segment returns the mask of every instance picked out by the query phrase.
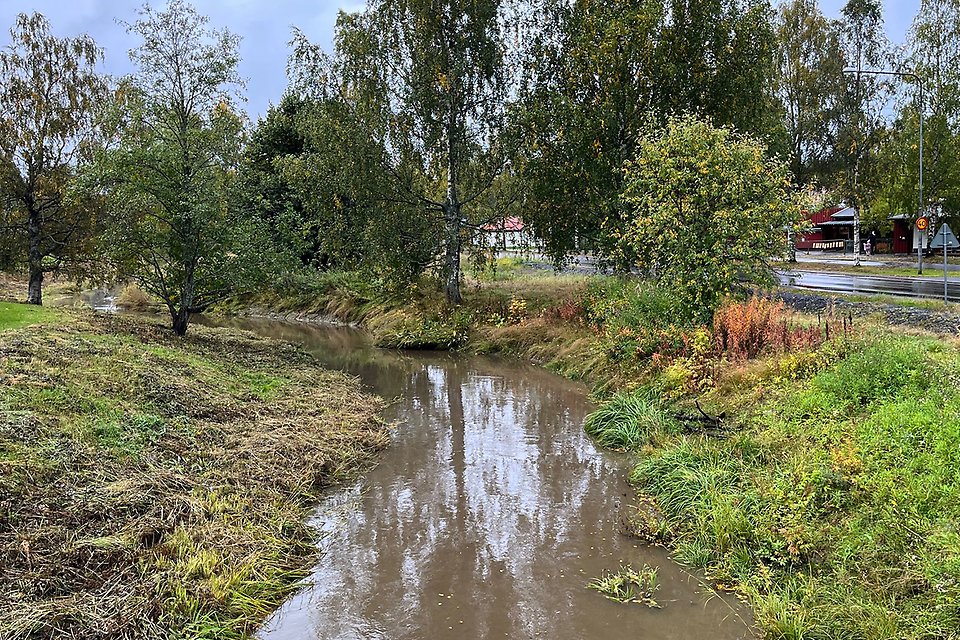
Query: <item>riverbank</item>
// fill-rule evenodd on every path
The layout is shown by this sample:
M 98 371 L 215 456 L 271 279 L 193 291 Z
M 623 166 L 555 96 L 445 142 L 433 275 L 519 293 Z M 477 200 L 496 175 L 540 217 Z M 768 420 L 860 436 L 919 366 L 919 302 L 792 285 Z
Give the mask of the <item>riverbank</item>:
M 458 350 L 476 354 L 501 354 L 528 360 L 572 378 L 594 381 L 602 363 L 594 357 L 595 332 L 584 321 L 582 303 L 591 283 L 605 280 L 579 275 L 556 275 L 544 272 L 520 273 L 512 263 L 505 263 L 497 275 L 471 280 L 463 286 L 464 302 L 460 307 L 449 307 L 430 281 L 412 284 L 402 292 L 386 292 L 349 273 L 320 274 L 297 279 L 284 291 L 268 291 L 239 297 L 218 306 L 213 312 L 229 315 L 241 315 L 311 323 L 339 323 L 361 327 L 371 334 L 376 345 L 383 348 L 421 350 Z
M 354 378 L 324 369 L 297 347 L 242 332 L 193 326 L 188 338 L 177 339 L 157 321 L 1 303 L 0 312 L 0 638 L 96 637 L 100 638 L 245 637 L 299 585 L 317 559 L 316 533 L 305 521 L 325 488 L 356 476 L 388 441 L 386 429 L 377 417 L 383 402 L 363 392 Z
M 952 638 L 960 622 L 960 460 L 960 352 L 952 326 L 940 321 L 952 311 L 903 307 L 894 311 L 874 305 L 792 293 L 787 300 L 802 311 L 762 299 L 728 305 L 710 325 L 684 322 L 669 298 L 639 282 L 607 278 L 509 277 L 469 282 L 463 307 L 447 311 L 430 290 L 413 290 L 396 302 L 373 301 L 339 276 L 340 283 L 324 282 L 310 296 L 311 312 L 368 326 L 382 345 L 403 348 L 423 346 L 512 354 L 589 381 L 606 401 L 587 428 L 603 445 L 632 452 L 638 463 L 631 477 L 646 506 L 635 513 L 635 534 L 671 546 L 679 560 L 704 569 L 716 584 L 738 592 L 752 604 L 759 626 L 772 638 Z M 303 313 L 303 301 L 282 296 L 258 301 L 280 313 Z
M 735 365 L 696 399 L 710 415 L 725 416 L 706 430 L 693 430 L 677 416 L 686 399 L 671 403 L 647 390 L 616 397 L 593 418 L 599 439 L 617 432 L 639 459 L 631 479 L 655 506 L 662 519 L 638 517 L 637 532 L 652 539 L 668 541 L 680 560 L 704 568 L 713 579 L 744 594 L 753 605 L 759 624 L 772 638 L 953 638 L 960 623 L 960 478 L 957 474 L 960 439 L 960 351 L 955 341 L 897 334 L 876 327 L 808 349 Z

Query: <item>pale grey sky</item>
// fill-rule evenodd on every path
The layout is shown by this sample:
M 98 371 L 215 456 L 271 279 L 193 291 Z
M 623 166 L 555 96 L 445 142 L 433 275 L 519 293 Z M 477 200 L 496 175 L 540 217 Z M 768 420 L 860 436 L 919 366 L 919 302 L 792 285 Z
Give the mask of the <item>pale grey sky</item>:
M 329 47 L 338 9 L 357 10 L 365 4 L 360 0 L 192 0 L 199 11 L 210 16 L 212 25 L 218 28 L 225 26 L 242 37 L 240 73 L 247 81 L 247 110 L 253 119 L 265 113 L 268 104 L 279 100 L 286 86 L 285 70 L 291 27 L 295 25 L 305 32 L 311 40 Z M 115 75 L 122 75 L 132 70 L 126 52 L 137 43 L 115 19 L 132 21 L 143 0 L 0 0 L 0 46 L 8 41 L 7 31 L 17 13 L 39 11 L 50 19 L 55 33 L 60 36 L 88 33 L 105 49 L 105 71 Z M 888 33 L 894 42 L 901 43 L 921 0 L 889 0 L 885 5 L 885 17 Z M 846 0 L 820 0 L 825 14 L 835 18 Z M 155 0 L 154 6 L 164 3 Z

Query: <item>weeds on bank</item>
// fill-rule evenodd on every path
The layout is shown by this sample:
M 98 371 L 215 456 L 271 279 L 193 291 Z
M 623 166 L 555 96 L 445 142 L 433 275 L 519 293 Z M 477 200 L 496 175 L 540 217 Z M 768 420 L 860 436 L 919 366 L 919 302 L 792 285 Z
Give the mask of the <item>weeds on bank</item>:
M 620 450 L 638 450 L 665 437 L 679 432 L 679 425 L 667 411 L 660 400 L 647 390 L 619 393 L 613 396 L 587 418 L 584 429 L 603 447 Z
M 600 577 L 593 579 L 587 587 L 602 594 L 605 598 L 622 603 L 639 603 L 654 608 L 660 608 L 654 597 L 659 587 L 657 576 L 657 569 L 644 565 L 641 569 L 636 570 L 629 566 L 621 566 L 617 572 L 604 572 Z
M 716 581 L 735 585 L 752 600 L 760 624 L 772 638 L 950 638 L 960 627 L 960 461 L 960 354 L 956 347 L 927 339 L 870 332 L 852 339 L 803 376 L 776 378 L 776 367 L 768 368 L 768 394 L 736 411 L 735 428 L 725 437 L 679 434 L 638 450 L 642 455 L 630 479 L 655 502 L 668 523 L 679 560 L 705 568 Z M 835 349 L 832 342 L 820 349 Z
M 657 508 L 643 511 L 636 525 L 648 539 L 670 538 L 680 561 L 704 568 L 715 581 L 738 589 L 752 600 L 758 621 L 771 638 L 951 638 L 960 626 L 960 450 L 960 353 L 955 345 L 853 325 L 851 319 L 829 315 L 815 319 L 793 316 L 778 303 L 760 299 L 727 302 L 709 327 L 666 325 L 664 318 L 677 318 L 658 305 L 657 294 L 634 284 L 626 291 L 610 284 L 591 308 L 600 346 L 615 360 L 636 362 L 641 389 L 614 394 L 587 421 L 586 430 L 604 446 L 637 452 L 640 459 L 630 478 Z M 700 411 L 703 425 L 692 428 L 675 420 L 697 395 L 707 406 L 726 407 L 724 420 Z M 673 340 L 659 338 L 661 332 L 674 333 Z
M 299 584 L 315 558 L 314 534 L 303 519 L 323 488 L 358 471 L 387 440 L 383 427 L 374 417 L 380 405 L 347 376 L 318 368 L 304 353 L 288 345 L 242 333 L 194 327 L 187 339 L 177 339 L 156 323 L 59 311 L 56 323 L 0 331 L 0 579 L 0 638 L 206 638 L 243 638 Z
M 485 264 L 477 265 L 472 270 L 473 277 L 482 282 L 494 282 L 514 279 L 520 276 L 526 262 L 520 258 L 512 256 L 494 258 Z

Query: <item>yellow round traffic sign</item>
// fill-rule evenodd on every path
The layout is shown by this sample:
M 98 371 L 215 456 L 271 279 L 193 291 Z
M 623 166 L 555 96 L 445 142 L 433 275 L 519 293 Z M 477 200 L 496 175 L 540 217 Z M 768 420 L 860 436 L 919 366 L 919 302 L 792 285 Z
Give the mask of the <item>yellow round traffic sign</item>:
M 927 229 L 929 222 L 926 217 L 919 217 L 916 222 L 916 226 L 918 230 L 923 231 Z

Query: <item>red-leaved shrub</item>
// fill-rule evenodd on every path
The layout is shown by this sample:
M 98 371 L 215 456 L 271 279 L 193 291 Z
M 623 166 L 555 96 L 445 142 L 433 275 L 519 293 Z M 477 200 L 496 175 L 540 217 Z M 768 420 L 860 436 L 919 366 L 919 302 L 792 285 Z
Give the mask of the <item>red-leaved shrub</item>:
M 820 327 L 806 327 L 791 321 L 783 303 L 756 296 L 746 302 L 728 302 L 715 312 L 713 331 L 718 351 L 735 360 L 744 360 L 756 357 L 764 353 L 779 353 L 816 347 L 823 343 L 825 336 Z

